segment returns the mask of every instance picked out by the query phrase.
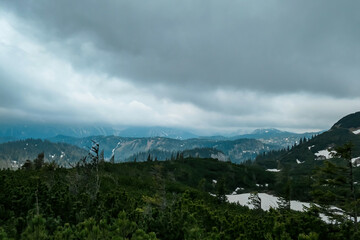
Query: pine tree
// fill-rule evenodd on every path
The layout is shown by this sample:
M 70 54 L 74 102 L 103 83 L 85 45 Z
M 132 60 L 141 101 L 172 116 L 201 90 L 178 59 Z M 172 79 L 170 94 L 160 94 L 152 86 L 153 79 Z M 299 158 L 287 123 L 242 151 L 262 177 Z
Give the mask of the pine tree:
M 225 190 L 225 182 L 223 178 L 221 178 L 217 181 L 216 186 L 217 193 L 216 196 L 219 202 L 222 203 L 226 201 Z
M 35 169 L 41 169 L 44 164 L 44 152 L 43 152 L 39 154 L 38 155 L 36 159 L 34 159 L 34 163 Z
M 102 149 L 99 156 L 99 162 L 103 163 L 105 161 L 104 156 L 104 150 Z
M 47 232 L 45 227 L 46 225 L 46 220 L 40 215 L 36 215 L 30 220 L 28 225 L 24 232 L 22 233 L 21 238 L 21 239 L 32 240 L 32 239 L 37 240 L 48 239 L 48 237 Z
M 114 164 L 114 154 L 113 154 L 110 159 L 110 163 Z
M 26 160 L 24 164 L 23 164 L 21 168 L 27 170 L 31 170 L 33 167 L 33 162 L 30 160 Z
M 341 162 L 339 164 L 329 161 L 324 161 L 324 166 L 318 169 L 313 177 L 314 181 L 312 194 L 316 202 L 320 204 L 320 208 L 322 212 L 331 218 L 337 221 L 344 221 L 346 217 L 350 216 L 354 219 L 356 231 L 357 229 L 357 207 L 358 203 L 355 188 L 353 176 L 352 155 L 353 143 L 347 143 L 342 146 L 334 148 L 335 152 L 332 156 L 346 161 L 345 164 Z M 345 215 L 339 214 L 339 209 L 334 209 L 331 205 L 339 207 L 343 210 Z
M 254 206 L 254 209 L 261 209 L 261 199 L 258 194 L 257 192 L 251 192 L 249 197 L 248 198 L 248 203 Z
M 351 193 L 351 200 L 350 206 L 352 206 L 351 215 L 354 219 L 355 223 L 355 227 L 357 227 L 357 207 L 358 203 L 357 202 L 357 198 L 355 190 L 354 178 L 353 173 L 352 152 L 354 145 L 350 142 L 335 148 L 336 153 L 333 156 L 338 157 L 345 160 L 348 168 L 347 171 L 347 180 L 349 185 L 349 189 Z

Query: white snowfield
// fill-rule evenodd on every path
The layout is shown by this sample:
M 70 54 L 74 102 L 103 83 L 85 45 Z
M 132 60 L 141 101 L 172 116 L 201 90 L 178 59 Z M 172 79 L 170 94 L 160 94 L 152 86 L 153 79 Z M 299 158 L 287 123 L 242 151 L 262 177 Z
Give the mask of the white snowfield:
M 277 209 L 278 208 L 278 204 L 279 198 L 275 196 L 267 194 L 268 193 L 260 193 L 258 194 L 261 200 L 261 208 L 266 211 L 267 211 L 271 208 Z M 226 196 L 229 202 L 232 203 L 237 203 L 243 206 L 246 206 L 252 209 L 255 207 L 253 205 L 249 203 L 249 199 L 250 193 L 242 193 L 244 194 L 226 195 Z M 295 201 L 290 201 L 290 208 L 293 210 L 300 211 L 304 211 L 304 206 L 309 207 L 310 207 L 310 204 L 305 202 Z
M 274 172 L 280 172 L 280 170 L 278 169 L 268 169 L 265 171 Z
M 323 156 L 327 159 L 330 159 L 331 157 L 331 153 L 335 153 L 334 151 L 330 151 L 327 149 L 325 150 L 318 151 L 318 152 L 314 154 L 318 157 Z
M 360 133 L 360 129 L 353 131 L 354 134 L 359 134 Z
M 265 211 L 269 211 L 270 209 L 271 208 L 276 209 L 279 207 L 277 202 L 279 201 L 279 198 L 275 196 L 265 193 L 258 193 L 259 198 L 260 196 L 261 202 L 261 209 Z M 233 203 L 237 203 L 243 206 L 247 206 L 251 209 L 255 209 L 253 205 L 249 203 L 249 199 L 250 193 L 242 193 L 244 194 L 240 194 L 226 195 L 228 202 Z M 305 211 L 305 208 L 309 208 L 311 203 L 292 200 L 290 202 L 290 207 L 292 210 L 299 211 Z M 323 214 L 320 214 L 321 219 L 326 223 L 330 223 L 331 222 L 328 217 Z M 332 209 L 336 209 L 340 215 L 344 212 L 342 210 L 336 207 L 332 207 Z

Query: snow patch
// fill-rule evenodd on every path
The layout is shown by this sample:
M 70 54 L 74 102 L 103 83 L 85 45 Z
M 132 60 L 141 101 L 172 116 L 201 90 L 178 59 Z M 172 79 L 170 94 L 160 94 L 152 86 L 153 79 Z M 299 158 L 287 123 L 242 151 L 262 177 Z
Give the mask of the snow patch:
M 280 172 L 280 170 L 278 169 L 266 169 L 266 171 L 273 172 Z
M 20 163 L 14 160 L 12 161 L 11 162 L 11 168 L 15 170 L 20 168 Z
M 113 157 L 115 153 L 115 151 L 119 146 L 121 143 L 122 142 L 118 142 L 115 148 L 112 149 L 112 153 L 111 157 Z
M 305 162 L 306 161 L 302 161 L 302 162 L 298 159 L 296 159 L 297 164 L 301 164 Z
M 310 146 L 307 148 L 310 150 L 314 147 L 316 146 L 314 145 Z
M 353 131 L 354 134 L 359 134 L 360 133 L 360 129 Z
M 240 191 L 245 190 L 245 189 L 241 187 L 237 187 L 233 192 L 232 195 L 238 194 L 237 193 L 237 191 Z
M 352 164 L 356 167 L 359 167 L 360 165 L 360 157 L 355 157 L 357 158 L 352 158 L 351 160 Z
M 331 154 L 336 152 L 334 151 L 330 151 L 328 149 L 319 151 L 318 152 L 314 154 L 317 156 L 316 160 L 320 160 L 329 159 L 331 158 Z
M 260 193 L 258 194 L 261 200 L 261 208 L 266 211 L 267 211 L 271 208 L 278 208 L 278 203 L 277 205 L 278 198 L 274 196 L 264 193 Z M 254 207 L 253 205 L 249 203 L 249 199 L 250 193 L 245 193 L 241 194 L 231 195 L 226 195 L 227 199 L 230 203 L 237 203 L 243 206 L 246 206 L 250 208 L 250 209 L 254 209 Z
M 261 209 L 265 211 L 269 211 L 271 207 L 272 208 L 276 209 L 279 207 L 278 204 L 280 198 L 277 197 L 269 194 L 263 193 L 258 193 L 258 195 L 261 200 Z M 250 209 L 254 209 L 254 207 L 249 201 L 249 199 L 250 193 L 244 193 L 242 194 L 230 195 L 226 195 L 228 202 L 233 203 L 237 203 L 243 206 L 246 206 L 250 208 Z M 306 210 L 306 208 L 309 208 L 311 204 L 307 202 L 295 201 L 297 200 L 294 200 L 290 201 L 290 208 L 293 210 L 302 212 Z M 320 215 L 321 219 L 325 222 L 330 223 L 331 221 L 325 215 L 321 214 Z M 344 212 L 340 209 L 335 207 L 332 207 L 332 209 L 337 209 L 339 214 L 342 214 Z

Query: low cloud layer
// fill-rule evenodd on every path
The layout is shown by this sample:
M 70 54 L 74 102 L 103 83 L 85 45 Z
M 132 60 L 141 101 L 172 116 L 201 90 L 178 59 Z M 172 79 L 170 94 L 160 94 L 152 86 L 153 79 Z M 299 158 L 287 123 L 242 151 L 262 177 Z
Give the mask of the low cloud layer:
M 297 131 L 328 128 L 343 115 L 360 110 L 360 67 L 360 34 L 357 30 L 360 20 L 357 10 L 360 6 L 358 1 L 339 2 L 330 0 L 305 2 L 299 1 L 182 1 L 177 3 L 166 1 L 43 1 L 0 1 L 0 85 L 0 122 L 23 120 L 69 123 L 99 123 L 119 125 L 136 125 L 181 127 L 209 133 L 235 131 L 242 128 L 273 127 Z

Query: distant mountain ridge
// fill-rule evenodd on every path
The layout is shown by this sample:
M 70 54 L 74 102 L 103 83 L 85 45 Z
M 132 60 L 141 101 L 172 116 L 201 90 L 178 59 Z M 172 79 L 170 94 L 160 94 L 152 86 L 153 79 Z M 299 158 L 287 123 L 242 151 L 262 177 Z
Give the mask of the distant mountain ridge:
M 130 127 L 123 130 L 119 131 L 118 136 L 127 137 L 139 138 L 140 137 L 164 137 L 176 139 L 184 139 L 197 138 L 198 136 L 187 131 L 172 128 L 160 127 Z
M 192 154 L 207 157 L 212 157 L 224 160 L 228 159 L 236 163 L 240 163 L 249 159 L 254 159 L 258 154 L 272 150 L 286 147 L 298 142 L 300 138 L 308 138 L 315 133 L 308 133 L 300 134 L 281 131 L 277 129 L 258 129 L 250 134 L 241 135 L 230 137 L 217 136 L 207 137 L 199 137 L 194 134 L 183 130 L 163 127 L 133 127 L 122 129 L 116 129 L 109 127 L 104 128 L 95 126 L 91 127 L 83 127 L 63 128 L 60 126 L 45 126 L 43 127 L 30 125 L 11 128 L 0 127 L 0 135 L 12 134 L 14 136 L 6 137 L 0 137 L 0 142 L 14 141 L 18 138 L 22 139 L 27 136 L 51 136 L 44 138 L 53 142 L 58 142 L 72 144 L 84 149 L 89 148 L 93 139 L 99 142 L 105 154 L 105 158 L 110 159 L 113 154 L 116 161 L 132 161 L 136 155 L 146 156 L 148 152 L 153 152 L 153 155 L 157 155 L 158 159 L 169 158 L 175 153 L 187 151 L 191 157 Z M 196 153 L 193 149 L 204 149 Z M 53 137 L 52 135 L 58 132 L 62 133 Z M 88 136 L 91 132 L 96 134 Z
M 83 138 L 73 138 L 65 136 L 58 136 L 49 140 L 55 142 L 64 142 L 75 145 L 79 147 L 84 148 L 91 145 L 91 140 L 95 140 L 100 144 L 100 148 L 104 149 L 105 157 L 109 159 L 113 154 L 115 157 L 116 162 L 130 161 L 129 157 L 142 153 L 156 150 L 165 152 L 169 155 L 189 150 L 206 148 L 209 149 L 216 149 L 226 155 L 221 158 L 227 158 L 233 162 L 239 163 L 249 159 L 254 159 L 258 154 L 275 149 L 278 149 L 278 146 L 263 143 L 260 141 L 253 139 L 222 140 L 202 139 L 189 139 L 183 140 L 160 137 L 148 138 L 127 138 L 115 136 L 95 136 Z
M 310 138 L 315 135 L 316 135 L 322 132 L 316 132 L 296 133 L 290 132 L 278 130 L 279 129 L 270 128 L 266 128 L 268 129 L 257 129 L 252 132 L 253 133 L 247 134 L 234 136 L 229 139 L 244 139 L 242 138 L 256 139 L 262 141 L 263 143 L 277 145 L 283 148 L 296 144 L 298 144 L 300 139 L 306 138 Z
M 75 126 L 54 125 L 48 124 L 20 124 L 18 125 L 0 125 L 0 143 L 10 141 L 32 138 L 38 139 L 37 138 L 43 139 L 50 138 L 60 135 L 80 138 L 85 137 L 102 135 L 103 136 L 112 136 L 110 135 L 126 137 L 165 137 L 177 139 L 184 139 L 197 138 L 198 136 L 190 132 L 176 128 L 160 127 L 124 127 L 100 126 L 95 125 Z
M 164 137 L 176 139 L 187 139 L 196 138 L 220 140 L 231 140 L 247 138 L 262 139 L 268 139 L 274 137 L 283 137 L 298 138 L 306 136 L 310 136 L 315 133 L 306 133 L 300 134 L 278 130 L 273 128 L 263 129 L 256 129 L 251 133 L 232 136 L 223 136 L 219 135 L 215 136 L 199 136 L 189 131 L 178 128 L 160 127 L 117 127 L 109 126 L 87 125 L 81 126 L 77 125 L 71 126 L 65 125 L 43 124 L 17 124 L 19 125 L 11 124 L 0 124 L 0 143 L 10 141 L 32 138 L 36 139 L 38 138 L 43 139 L 52 138 L 58 135 L 80 138 L 92 136 L 109 136 L 113 135 L 115 136 L 139 138 L 144 137 Z

